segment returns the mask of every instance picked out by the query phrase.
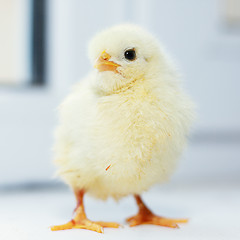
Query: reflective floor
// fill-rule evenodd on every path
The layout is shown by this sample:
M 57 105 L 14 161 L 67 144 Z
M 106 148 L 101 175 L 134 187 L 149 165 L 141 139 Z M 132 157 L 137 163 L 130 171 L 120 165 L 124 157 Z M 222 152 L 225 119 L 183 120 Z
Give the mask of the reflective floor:
M 169 217 L 189 217 L 189 223 L 185 224 L 181 224 L 180 229 L 173 229 L 162 227 L 146 225 L 131 228 L 125 223 L 124 219 L 134 214 L 137 210 L 135 203 L 132 197 L 128 197 L 117 203 L 112 200 L 105 202 L 95 200 L 87 196 L 85 199 L 86 210 L 88 217 L 94 220 L 116 221 L 122 224 L 122 227 L 118 229 L 105 229 L 105 234 L 100 234 L 84 230 L 68 230 L 56 232 L 51 232 L 48 226 L 65 223 L 71 218 L 73 209 L 75 204 L 73 194 L 65 188 L 24 191 L 3 191 L 0 195 L 0 239 L 36 240 L 41 239 L 52 240 L 107 239 L 162 239 L 166 240 L 170 239 L 213 240 L 229 239 L 234 240 L 240 239 L 239 214 L 240 216 L 240 184 L 236 182 L 229 182 L 221 181 L 214 183 L 177 183 L 173 182 L 163 186 L 154 188 L 143 195 L 144 200 L 153 211 L 158 214 Z

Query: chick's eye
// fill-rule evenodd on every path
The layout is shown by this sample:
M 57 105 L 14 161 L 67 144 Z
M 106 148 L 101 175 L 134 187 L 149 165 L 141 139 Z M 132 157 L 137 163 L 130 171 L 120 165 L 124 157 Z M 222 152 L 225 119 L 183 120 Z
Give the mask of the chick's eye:
M 134 49 L 128 49 L 130 50 L 126 50 L 124 54 L 124 56 L 127 60 L 132 61 L 136 59 L 136 53 Z

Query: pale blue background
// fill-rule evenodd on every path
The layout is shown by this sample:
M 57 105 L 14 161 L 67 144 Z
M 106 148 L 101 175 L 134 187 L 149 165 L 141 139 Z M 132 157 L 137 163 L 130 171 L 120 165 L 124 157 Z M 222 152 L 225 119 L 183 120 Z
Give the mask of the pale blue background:
M 180 169 L 175 177 L 178 181 L 199 180 L 208 179 L 212 181 L 224 179 L 239 179 L 240 161 L 240 112 L 239 108 L 240 96 L 240 30 L 227 28 L 221 9 L 223 1 L 217 0 L 204 0 L 200 1 L 178 0 L 159 1 L 155 0 L 120 0 L 116 1 L 108 0 L 97 1 L 59 0 L 52 0 L 48 2 L 48 32 L 47 73 L 48 86 L 44 88 L 24 88 L 20 89 L 0 88 L 0 184 L 50 181 L 54 173 L 54 168 L 51 163 L 52 157 L 51 148 L 53 144 L 53 131 L 57 121 L 56 107 L 68 92 L 71 85 L 85 76 L 91 68 L 87 56 L 87 44 L 89 40 L 97 31 L 112 25 L 125 22 L 131 22 L 139 24 L 151 31 L 162 41 L 176 61 L 182 71 L 185 88 L 196 103 L 198 116 L 191 139 L 191 143 L 183 158 Z

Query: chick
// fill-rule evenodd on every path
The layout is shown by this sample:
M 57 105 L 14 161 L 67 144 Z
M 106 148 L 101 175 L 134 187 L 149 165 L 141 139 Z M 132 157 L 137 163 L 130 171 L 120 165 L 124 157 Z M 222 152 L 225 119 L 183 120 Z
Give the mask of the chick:
M 120 224 L 109 222 L 94 222 L 87 219 L 84 209 L 83 200 L 84 194 L 88 193 L 99 199 L 105 199 L 109 197 L 119 199 L 128 195 L 134 195 L 139 211 L 136 216 L 127 219 L 131 226 L 143 224 L 154 224 L 173 228 L 178 227 L 177 223 L 186 222 L 186 219 L 171 219 L 154 215 L 147 207 L 141 199 L 140 194 L 148 189 L 154 184 L 166 181 L 175 168 L 178 158 L 183 149 L 192 120 L 193 104 L 179 86 L 177 74 L 175 69 L 162 47 L 152 35 L 137 26 L 128 24 L 116 26 L 99 33 L 94 37 L 89 46 L 89 55 L 94 68 L 88 76 L 75 86 L 71 93 L 60 106 L 60 123 L 56 130 L 55 161 L 58 167 L 58 173 L 72 188 L 75 194 L 77 202 L 74 218 L 68 223 L 50 228 L 54 230 L 59 230 L 77 228 L 93 230 L 102 233 L 104 227 L 118 227 Z

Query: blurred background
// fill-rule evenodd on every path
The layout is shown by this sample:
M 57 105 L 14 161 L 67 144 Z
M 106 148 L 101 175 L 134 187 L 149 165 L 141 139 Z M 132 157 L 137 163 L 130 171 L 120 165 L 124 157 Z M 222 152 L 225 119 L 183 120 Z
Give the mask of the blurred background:
M 185 87 L 196 103 L 198 116 L 190 141 L 190 145 L 184 155 L 180 168 L 174 178 L 178 181 L 193 181 L 240 180 L 240 92 L 240 0 L 204 0 L 200 1 L 178 0 L 161 1 L 153 0 L 120 0 L 116 1 L 108 0 L 97 1 L 59 0 L 10 0 L 6 1 L 0 0 L 0 154 L 0 187 L 32 183 L 38 184 L 51 182 L 54 171 L 54 167 L 51 162 L 52 158 L 53 133 L 57 120 L 57 114 L 55 110 L 63 98 L 69 91 L 70 86 L 81 79 L 91 68 L 87 56 L 87 45 L 90 38 L 99 30 L 123 22 L 131 22 L 139 24 L 155 34 L 165 45 L 181 69 Z
M 139 24 L 154 34 L 166 47 L 181 69 L 184 87 L 196 103 L 198 116 L 191 135 L 188 147 L 184 153 L 178 169 L 169 184 L 158 187 L 144 195 L 151 207 L 164 215 L 175 217 L 189 216 L 191 220 L 188 226 L 170 234 L 167 229 L 144 226 L 134 232 L 127 228 L 115 231 L 107 230 L 113 239 L 159 239 L 159 233 L 165 239 L 232 239 L 240 239 L 239 225 L 240 201 L 240 43 L 240 0 L 204 0 L 198 1 L 180 0 L 90 0 L 86 1 L 70 0 L 0 0 L 0 203 L 0 239 L 39 239 L 67 239 L 63 233 L 51 233 L 47 227 L 54 224 L 61 224 L 70 219 L 74 204 L 74 197 L 61 182 L 53 178 L 55 170 L 52 161 L 53 132 L 58 120 L 56 108 L 66 95 L 72 85 L 86 75 L 91 69 L 87 56 L 87 43 L 97 31 L 119 23 L 128 22 Z M 111 201 L 104 204 L 87 198 L 88 214 L 95 219 L 123 222 L 124 218 L 137 211 L 130 196 L 116 207 Z M 80 231 L 85 240 L 94 235 L 86 231 Z M 72 234 L 73 239 L 79 239 L 78 231 L 71 231 L 64 234 Z M 143 230 L 149 227 L 151 231 Z

